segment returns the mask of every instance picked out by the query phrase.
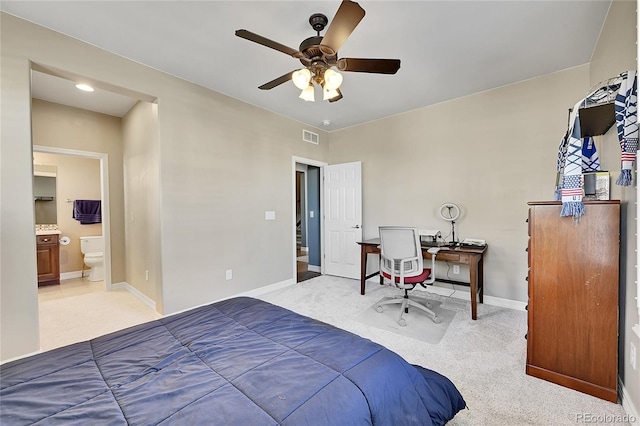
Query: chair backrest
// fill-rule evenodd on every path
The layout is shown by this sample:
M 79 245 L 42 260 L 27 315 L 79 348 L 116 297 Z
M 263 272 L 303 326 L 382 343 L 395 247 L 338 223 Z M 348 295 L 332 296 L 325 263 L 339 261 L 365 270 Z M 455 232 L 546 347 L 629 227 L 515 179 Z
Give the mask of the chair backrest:
M 388 273 L 396 276 L 400 276 L 400 264 L 397 260 L 402 259 L 412 259 L 410 263 L 405 263 L 404 277 L 409 277 L 419 275 L 423 272 L 423 260 L 418 229 L 413 227 L 387 226 L 381 226 L 379 230 L 381 244 L 380 248 L 381 252 L 381 269 Z M 391 263 L 391 259 L 396 260 L 393 265 Z

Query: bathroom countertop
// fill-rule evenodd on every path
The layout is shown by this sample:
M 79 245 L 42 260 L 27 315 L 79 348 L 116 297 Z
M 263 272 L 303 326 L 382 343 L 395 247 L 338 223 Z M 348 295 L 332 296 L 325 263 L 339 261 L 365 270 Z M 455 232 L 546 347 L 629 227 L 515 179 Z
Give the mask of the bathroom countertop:
M 61 231 L 59 230 L 37 230 L 36 232 L 36 236 L 42 235 L 46 235 L 61 234 Z

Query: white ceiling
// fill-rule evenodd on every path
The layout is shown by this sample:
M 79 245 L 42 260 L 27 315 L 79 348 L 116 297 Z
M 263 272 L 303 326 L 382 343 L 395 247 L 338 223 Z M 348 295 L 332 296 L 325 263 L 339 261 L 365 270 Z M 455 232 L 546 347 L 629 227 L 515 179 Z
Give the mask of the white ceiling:
M 339 1 L 22 1 L 1 0 L 0 7 L 3 11 L 71 36 L 135 61 L 241 100 L 316 127 L 332 131 L 576 66 L 589 62 L 611 2 L 607 0 L 523 1 L 359 1 L 367 14 L 339 51 L 341 57 L 401 59 L 401 67 L 396 76 L 345 72 L 341 89 L 345 98 L 332 104 L 324 101 L 305 102 L 298 98 L 299 91 L 290 81 L 266 92 L 257 87 L 301 66 L 299 61 L 282 53 L 234 36 L 235 30 L 244 29 L 297 49 L 302 40 L 315 34 L 308 22 L 309 15 L 322 12 L 331 19 L 340 5 Z M 50 101 L 69 97 L 44 91 L 56 79 L 45 75 L 34 78 L 33 97 L 51 96 Z

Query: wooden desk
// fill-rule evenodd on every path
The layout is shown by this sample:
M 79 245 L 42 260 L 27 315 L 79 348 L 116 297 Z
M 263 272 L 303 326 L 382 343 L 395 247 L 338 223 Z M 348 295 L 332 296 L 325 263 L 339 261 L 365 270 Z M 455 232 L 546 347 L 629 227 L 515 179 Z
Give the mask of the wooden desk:
M 487 250 L 487 246 L 474 248 L 468 247 L 442 247 L 436 256 L 436 260 L 468 265 L 470 276 L 470 283 L 458 283 L 464 285 L 469 285 L 470 289 L 471 303 L 471 316 L 473 320 L 477 320 L 477 302 L 483 303 L 483 254 Z M 380 238 L 376 238 L 357 243 L 361 246 L 361 295 L 365 295 L 365 284 L 366 280 L 374 276 L 379 275 L 379 271 L 373 273 L 367 276 L 366 274 L 367 254 L 380 254 Z M 430 247 L 423 247 L 422 251 L 424 259 L 431 259 L 431 254 L 427 251 Z

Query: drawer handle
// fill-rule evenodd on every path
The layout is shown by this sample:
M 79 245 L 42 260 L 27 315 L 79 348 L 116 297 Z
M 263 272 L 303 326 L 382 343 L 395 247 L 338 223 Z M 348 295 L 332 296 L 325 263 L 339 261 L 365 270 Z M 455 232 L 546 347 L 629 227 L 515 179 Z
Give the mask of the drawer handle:
M 50 241 L 50 239 L 48 238 L 44 238 L 43 241 L 46 242 Z

